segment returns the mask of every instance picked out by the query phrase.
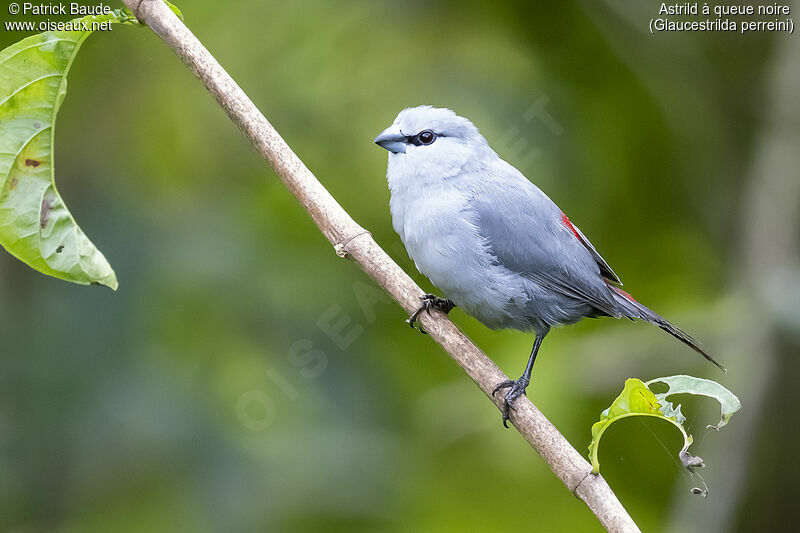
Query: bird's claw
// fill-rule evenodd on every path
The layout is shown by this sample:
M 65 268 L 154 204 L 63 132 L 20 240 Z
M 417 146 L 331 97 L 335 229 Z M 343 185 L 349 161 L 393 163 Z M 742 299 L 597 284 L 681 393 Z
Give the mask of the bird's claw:
M 415 325 L 420 314 L 424 311 L 429 315 L 432 308 L 447 314 L 456 306 L 451 300 L 440 298 L 430 293 L 420 296 L 421 304 L 409 317 L 406 321 L 412 329 L 416 329 Z M 428 334 L 419 324 L 418 329 L 423 334 Z
M 526 389 L 529 384 L 529 380 L 524 376 L 516 380 L 509 380 L 499 383 L 492 392 L 492 396 L 495 396 L 497 392 L 505 388 L 510 388 L 504 399 L 502 413 L 502 420 L 504 427 L 508 428 L 508 422 L 511 409 L 514 409 L 512 405 L 515 400 L 521 396 L 526 394 Z

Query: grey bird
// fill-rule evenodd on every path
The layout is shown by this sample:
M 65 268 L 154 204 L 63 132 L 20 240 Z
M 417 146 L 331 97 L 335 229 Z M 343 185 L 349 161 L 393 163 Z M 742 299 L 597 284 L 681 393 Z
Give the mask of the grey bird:
M 420 312 L 435 309 L 447 313 L 456 305 L 492 329 L 511 328 L 536 334 L 527 365 L 521 378 L 499 383 L 492 394 L 507 388 L 501 420 L 506 427 L 512 403 L 526 391 L 540 344 L 553 326 L 572 324 L 587 316 L 640 319 L 654 324 L 725 370 L 688 335 L 620 289 L 621 281 L 591 243 L 547 195 L 492 150 L 475 125 L 448 109 L 421 106 L 402 110 L 393 123 L 373 141 L 389 152 L 387 172 L 392 223 L 419 271 L 444 292 L 446 299 L 426 293 L 418 310 L 409 319 L 412 328 Z

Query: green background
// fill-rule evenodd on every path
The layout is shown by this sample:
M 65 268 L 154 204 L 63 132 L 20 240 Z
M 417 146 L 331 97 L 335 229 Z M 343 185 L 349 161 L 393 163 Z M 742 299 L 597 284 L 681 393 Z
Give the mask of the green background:
M 498 412 L 433 341 L 408 329 L 401 308 L 387 300 L 353 263 L 339 259 L 293 198 L 176 56 L 145 28 L 117 27 L 90 37 L 74 64 L 58 123 L 56 183 L 80 225 L 117 270 L 120 291 L 76 286 L 41 276 L 3 252 L 0 262 L 0 530 L 17 531 L 596 531 L 601 527 L 515 431 L 503 430 Z M 626 420 L 607 433 L 600 451 L 603 473 L 637 523 L 646 531 L 779 530 L 796 517 L 798 462 L 796 400 L 800 338 L 797 163 L 800 132 L 800 44 L 792 34 L 650 34 L 646 27 L 660 4 L 634 1 L 534 3 L 265 1 L 216 2 L 194 0 L 181 5 L 188 24 L 334 196 L 426 290 L 434 289 L 413 267 L 391 226 L 385 177 L 386 153 L 370 142 L 407 105 L 447 106 L 474 121 L 496 151 L 544 189 L 589 237 L 637 298 L 694 334 L 730 371 L 727 376 L 657 329 L 624 321 L 592 320 L 551 333 L 543 347 L 528 394 L 577 449 L 585 451 L 592 423 L 620 391 L 625 379 L 686 373 L 718 380 L 740 396 L 744 410 L 719 434 L 704 429 L 719 417 L 715 404 L 686 400 L 684 407 L 711 492 L 706 500 L 688 493 L 698 482 L 682 470 L 676 456 L 682 439 L 666 424 Z M 450 316 L 511 376 L 523 370 L 532 337 L 518 332 L 491 332 L 458 309 Z M 2 31 L 3 48 L 26 35 Z

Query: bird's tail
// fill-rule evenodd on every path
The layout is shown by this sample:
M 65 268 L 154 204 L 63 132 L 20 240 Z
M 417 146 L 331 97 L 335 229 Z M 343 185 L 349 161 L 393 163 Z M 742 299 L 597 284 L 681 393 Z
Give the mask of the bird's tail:
M 707 352 L 703 350 L 691 336 L 672 324 L 656 313 L 638 302 L 629 294 L 620 288 L 613 285 L 608 285 L 615 292 L 615 298 L 621 309 L 623 315 L 631 318 L 640 319 L 650 322 L 688 346 L 721 369 L 724 372 L 728 372 L 726 368 L 710 356 Z

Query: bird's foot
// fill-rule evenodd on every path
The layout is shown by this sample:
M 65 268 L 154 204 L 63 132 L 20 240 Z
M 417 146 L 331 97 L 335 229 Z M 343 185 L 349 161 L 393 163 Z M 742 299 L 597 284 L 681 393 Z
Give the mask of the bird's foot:
M 447 314 L 456 306 L 451 300 L 440 298 L 432 294 L 428 293 L 420 297 L 421 303 L 419 307 L 412 313 L 406 321 L 413 330 L 419 315 L 424 311 L 429 315 L 432 308 Z M 427 334 L 421 326 L 418 326 L 420 333 Z
M 512 405 L 515 400 L 521 396 L 526 394 L 526 389 L 529 384 L 529 378 L 523 376 L 516 380 L 509 380 L 502 382 L 496 386 L 491 395 L 495 396 L 498 391 L 507 388 L 509 389 L 505 396 L 503 405 L 502 416 L 502 420 L 504 427 L 508 428 L 507 423 L 509 419 L 510 410 L 513 409 Z

